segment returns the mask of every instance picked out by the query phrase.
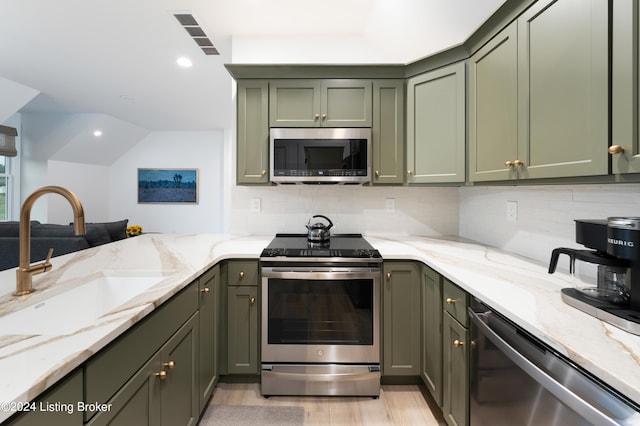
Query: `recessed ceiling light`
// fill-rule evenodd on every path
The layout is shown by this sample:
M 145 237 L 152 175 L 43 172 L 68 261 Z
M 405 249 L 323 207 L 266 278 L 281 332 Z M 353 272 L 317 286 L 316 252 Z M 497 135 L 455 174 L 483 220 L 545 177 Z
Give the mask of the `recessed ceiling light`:
M 189 58 L 185 57 L 179 57 L 176 62 L 179 66 L 183 67 L 188 68 L 192 66 L 192 62 Z
M 94 136 L 99 137 L 103 135 L 101 134 L 103 134 L 101 130 L 95 130 L 93 133 Z

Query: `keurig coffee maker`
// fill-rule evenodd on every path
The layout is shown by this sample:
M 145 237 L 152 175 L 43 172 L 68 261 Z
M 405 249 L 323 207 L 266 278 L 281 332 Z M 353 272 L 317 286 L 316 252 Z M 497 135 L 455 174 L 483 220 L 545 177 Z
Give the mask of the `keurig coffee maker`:
M 553 250 L 549 267 L 549 273 L 555 272 L 559 256 L 563 254 L 569 255 L 573 287 L 562 289 L 562 301 L 591 315 L 631 333 L 640 335 L 640 217 L 611 217 L 606 220 L 576 220 L 576 241 L 591 250 L 580 250 L 565 248 L 558 248 Z

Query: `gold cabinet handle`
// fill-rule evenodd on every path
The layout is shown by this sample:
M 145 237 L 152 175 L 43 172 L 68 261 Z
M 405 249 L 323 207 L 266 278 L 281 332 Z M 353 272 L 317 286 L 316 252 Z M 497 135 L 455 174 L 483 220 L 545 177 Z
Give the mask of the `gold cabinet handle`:
M 256 299 L 254 298 L 256 297 L 251 297 L 250 299 L 250 303 L 251 305 L 255 304 Z
M 461 341 L 457 339 L 453 341 L 453 346 L 457 348 L 459 348 L 464 346 L 464 342 Z
M 391 279 L 392 275 L 389 271 L 386 275 L 386 279 L 389 280 Z
M 505 166 L 510 168 L 514 166 L 514 162 L 512 161 L 506 161 L 505 164 Z
M 622 153 L 625 151 L 623 147 L 619 145 L 613 145 L 608 148 L 608 153 L 612 155 Z
M 242 279 L 244 278 L 245 274 L 242 270 L 239 274 L 239 278 Z
M 446 297 L 445 302 L 450 305 L 455 304 L 456 300 L 451 298 L 447 298 Z
M 200 293 L 207 294 L 210 292 L 210 289 L 207 287 L 204 288 L 200 290 L 202 292 Z
M 264 176 L 265 176 L 267 172 L 265 172 L 267 171 L 263 169 L 261 172 L 261 175 Z
M 168 368 L 171 369 L 175 368 L 176 365 L 174 361 L 172 360 L 166 363 L 163 363 L 163 367 L 164 366 Z
M 524 162 L 520 160 L 514 160 L 513 163 L 514 166 L 519 167 L 524 165 Z
M 165 380 L 167 377 L 167 372 L 163 370 L 154 374 L 161 380 Z

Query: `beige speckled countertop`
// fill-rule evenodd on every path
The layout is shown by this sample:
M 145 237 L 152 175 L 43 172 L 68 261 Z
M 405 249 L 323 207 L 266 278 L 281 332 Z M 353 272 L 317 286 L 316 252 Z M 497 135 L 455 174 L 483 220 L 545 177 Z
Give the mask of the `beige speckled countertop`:
M 113 312 L 107 313 L 88 326 L 67 335 L 22 335 L 18 324 L 15 333 L 0 336 L 0 403 L 32 400 L 218 262 L 230 258 L 256 258 L 274 236 L 241 237 L 209 234 L 185 235 L 149 234 L 93 248 L 52 259 L 53 270 L 34 277 L 34 287 L 39 290 L 30 295 L 18 298 L 11 295 L 15 288 L 15 270 L 0 271 L 0 317 L 80 284 L 99 273 L 112 271 L 122 274 L 157 274 L 159 282 Z M 367 240 L 387 259 L 405 259 L 421 261 L 449 279 L 620 392 L 640 405 L 640 336 L 636 336 L 604 323 L 563 303 L 560 297 L 560 289 L 570 285 L 568 276 L 560 274 L 549 275 L 545 264 L 457 238 L 397 237 L 366 236 Z M 14 413 L 0 410 L 0 422 Z

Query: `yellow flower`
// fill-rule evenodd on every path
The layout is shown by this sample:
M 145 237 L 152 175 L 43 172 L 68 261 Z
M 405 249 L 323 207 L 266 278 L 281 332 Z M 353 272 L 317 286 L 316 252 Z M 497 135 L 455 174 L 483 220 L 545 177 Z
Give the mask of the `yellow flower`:
M 128 226 L 126 229 L 126 235 L 130 237 L 140 235 L 142 232 L 142 227 L 139 225 L 131 225 L 133 226 Z

